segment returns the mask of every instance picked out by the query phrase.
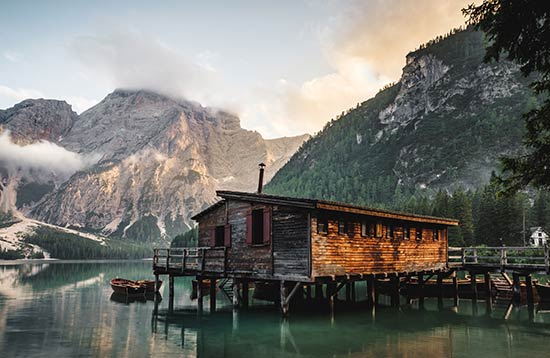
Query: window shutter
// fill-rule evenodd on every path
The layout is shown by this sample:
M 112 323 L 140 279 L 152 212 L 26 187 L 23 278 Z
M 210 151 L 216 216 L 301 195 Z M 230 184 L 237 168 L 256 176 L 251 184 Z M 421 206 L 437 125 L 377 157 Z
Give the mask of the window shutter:
M 265 207 L 263 213 L 263 227 L 264 231 L 263 236 L 263 242 L 268 244 L 271 240 L 271 232 L 272 212 L 271 207 Z
M 246 213 L 246 244 L 251 245 L 252 243 L 252 213 L 251 209 L 248 209 Z
M 224 241 L 224 246 L 226 247 L 230 247 L 231 245 L 231 226 L 228 222 L 226 225 L 225 223 Z
M 213 227 L 209 229 L 209 233 L 210 245 L 211 247 L 215 247 L 215 227 Z

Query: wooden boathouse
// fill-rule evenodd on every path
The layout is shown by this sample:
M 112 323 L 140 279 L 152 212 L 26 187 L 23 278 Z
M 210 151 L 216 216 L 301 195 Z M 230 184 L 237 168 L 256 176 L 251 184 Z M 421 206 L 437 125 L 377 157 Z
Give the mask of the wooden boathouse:
M 398 302 L 399 277 L 417 276 L 422 282 L 422 276 L 446 273 L 449 269 L 447 231 L 448 227 L 459 225 L 457 220 L 374 209 L 342 203 L 320 200 L 295 198 L 263 194 L 261 178 L 263 173 L 262 167 L 258 193 L 217 191 L 220 200 L 193 217 L 198 223 L 199 248 L 155 249 L 153 268 L 156 279 L 161 275 L 169 275 L 170 299 L 173 299 L 173 278 L 177 276 L 195 276 L 200 287 L 202 280 L 210 280 L 210 293 L 215 293 L 216 285 L 231 282 L 232 301 L 235 306 L 247 305 L 249 283 L 274 287 L 280 292 L 277 298 L 284 315 L 288 313 L 290 301 L 298 290 L 310 297 L 315 289 L 315 297 L 322 297 L 325 284 L 325 297 L 332 301 L 341 288 L 346 287 L 346 294 L 355 295 L 353 284 L 357 281 L 367 281 L 367 300 L 375 302 L 376 279 L 388 279 L 394 290 Z M 215 296 L 209 301 L 215 310 Z

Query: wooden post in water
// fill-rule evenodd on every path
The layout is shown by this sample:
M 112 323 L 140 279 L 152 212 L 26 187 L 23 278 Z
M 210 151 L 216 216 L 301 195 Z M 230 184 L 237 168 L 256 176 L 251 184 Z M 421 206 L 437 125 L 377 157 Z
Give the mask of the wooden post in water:
M 210 290 L 209 294 L 210 298 L 210 312 L 212 313 L 216 311 L 216 294 L 217 282 L 216 278 L 211 278 L 210 281 Z
M 485 272 L 484 275 L 484 282 L 485 296 L 487 301 L 490 302 L 492 298 L 492 296 L 491 289 L 492 291 L 491 282 L 491 276 L 489 272 Z
M 424 286 L 425 282 L 424 281 L 424 277 L 422 272 L 420 272 L 417 277 L 418 277 L 419 298 L 419 305 L 422 306 L 424 305 L 424 294 L 425 296 L 424 290 Z
M 351 284 L 351 299 L 354 304 L 356 301 L 356 292 L 355 281 L 352 281 Z
M 441 302 L 443 298 L 443 274 L 440 272 L 437 273 L 437 278 L 438 296 L 438 302 Z
M 235 278 L 233 280 L 233 307 L 235 308 L 239 308 L 240 306 L 239 286 L 239 280 Z
M 349 282 L 348 281 L 345 285 L 345 291 L 346 303 L 350 303 L 351 301 L 351 283 Z
M 400 306 L 399 305 L 399 277 L 396 275 L 392 276 L 391 275 L 390 281 L 391 297 L 390 295 L 391 302 L 391 306 L 394 307 Z
M 455 271 L 453 271 L 452 275 L 453 289 L 454 307 L 458 306 L 459 298 L 459 289 L 458 285 L 457 272 Z
M 159 274 L 157 273 L 155 273 L 155 293 L 158 293 L 160 290 L 160 285 Z
M 531 274 L 527 274 L 525 277 L 526 281 L 527 299 L 528 307 L 531 312 L 534 307 L 534 299 L 533 290 L 532 279 Z
M 173 311 L 174 299 L 174 277 L 173 275 L 169 275 L 169 311 L 171 312 Z
M 322 284 L 315 284 L 315 299 L 318 300 L 322 300 L 323 298 L 323 288 Z
M 280 283 L 280 302 L 281 310 L 283 317 L 287 317 L 289 313 L 289 303 L 287 299 L 288 295 L 288 290 L 285 284 L 285 281 L 281 280 Z
M 202 278 L 198 278 L 197 281 L 197 303 L 198 311 L 200 314 L 203 310 L 203 280 Z
M 477 300 L 478 295 L 477 292 L 477 288 L 476 273 L 470 271 L 471 288 L 472 292 L 472 298 L 474 301 Z
M 249 306 L 249 285 L 248 280 L 243 280 L 242 283 L 242 305 L 245 309 L 246 308 Z
M 513 300 L 514 304 L 520 304 L 521 300 L 520 289 L 520 278 L 518 273 L 514 272 L 513 275 L 513 288 L 512 286 L 513 294 Z
M 311 284 L 307 284 L 306 289 L 306 300 L 309 301 L 311 300 L 312 296 L 312 288 Z
M 366 286 L 367 284 L 367 302 L 369 306 L 374 306 L 375 304 L 375 283 L 374 276 L 371 275 L 367 277 Z

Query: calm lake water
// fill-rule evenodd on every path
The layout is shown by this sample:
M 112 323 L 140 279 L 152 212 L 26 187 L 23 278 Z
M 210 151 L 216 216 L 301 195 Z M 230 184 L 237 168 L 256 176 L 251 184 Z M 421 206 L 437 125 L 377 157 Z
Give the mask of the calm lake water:
M 489 315 L 482 300 L 475 307 L 469 300 L 461 300 L 457 310 L 452 308 L 452 301 L 443 301 L 443 308 L 434 300 L 427 300 L 425 308 L 403 305 L 400 309 L 378 308 L 374 314 L 366 308 L 351 311 L 337 308 L 333 317 L 327 312 L 301 314 L 293 310 L 288 321 L 281 320 L 278 310 L 272 305 L 254 301 L 248 311 L 233 312 L 222 294 L 218 294 L 218 313 L 208 313 L 208 297 L 204 303 L 205 311 L 199 317 L 195 311 L 196 303 L 190 300 L 191 281 L 181 278 L 176 280 L 175 313 L 168 314 L 168 288 L 164 286 L 157 316 L 154 302 L 120 302 L 112 300 L 109 281 L 112 277 L 151 278 L 151 262 L 140 262 L 67 262 L 0 264 L 0 357 L 67 356 L 136 357 L 177 355 L 187 357 L 457 357 L 492 357 L 547 356 L 550 337 L 550 313 L 537 312 L 531 318 L 526 308 L 514 310 L 508 320 L 503 319 L 504 309 L 494 309 Z M 359 286 L 358 296 L 365 295 Z

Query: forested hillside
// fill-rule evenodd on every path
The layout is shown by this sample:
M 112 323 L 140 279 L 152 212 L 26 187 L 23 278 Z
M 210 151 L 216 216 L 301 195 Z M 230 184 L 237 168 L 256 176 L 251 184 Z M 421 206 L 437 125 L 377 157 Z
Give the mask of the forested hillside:
M 453 243 L 467 244 L 499 240 L 512 241 L 521 239 L 523 210 L 530 216 L 532 202 L 521 196 L 506 199 L 494 197 L 495 185 L 488 185 L 492 171 L 499 171 L 499 158 L 503 155 L 520 150 L 524 127 L 521 114 L 538 105 L 539 101 L 528 86 L 531 79 L 522 76 L 517 65 L 503 60 L 497 63 L 484 64 L 485 40 L 482 33 L 465 29 L 433 41 L 408 55 L 400 81 L 383 89 L 375 96 L 327 123 L 323 130 L 306 142 L 283 168 L 278 172 L 266 188 L 268 193 L 342 201 L 376 207 L 455 217 L 463 222 L 462 227 L 452 234 Z M 543 224 L 533 213 L 527 221 L 527 225 Z M 502 224 L 497 228 L 489 226 L 497 221 Z

